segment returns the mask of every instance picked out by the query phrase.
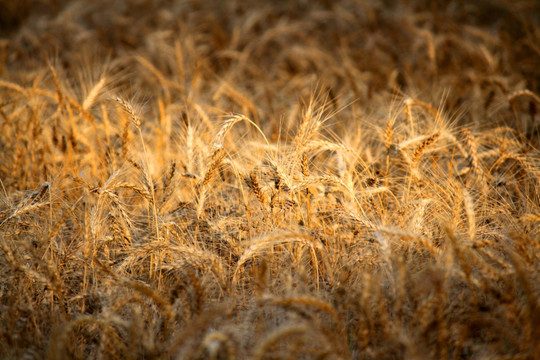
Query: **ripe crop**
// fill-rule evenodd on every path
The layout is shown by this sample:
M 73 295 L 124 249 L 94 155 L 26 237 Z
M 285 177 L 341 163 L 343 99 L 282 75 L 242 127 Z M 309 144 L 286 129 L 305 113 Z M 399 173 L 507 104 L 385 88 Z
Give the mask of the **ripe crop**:
M 27 0 L 0 6 L 0 359 L 126 358 L 187 359 L 532 359 L 540 353 L 540 271 L 540 126 L 540 5 L 526 0 L 484 2 L 388 1 L 252 1 Z

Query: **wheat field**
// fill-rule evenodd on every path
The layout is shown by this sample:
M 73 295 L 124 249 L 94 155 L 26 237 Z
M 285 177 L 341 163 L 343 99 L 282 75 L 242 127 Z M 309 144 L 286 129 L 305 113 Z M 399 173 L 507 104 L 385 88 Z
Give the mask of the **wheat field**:
M 10 0 L 0 2 L 0 359 L 538 359 L 540 352 L 540 3 L 530 0 L 458 1 L 292 0 L 288 1 Z

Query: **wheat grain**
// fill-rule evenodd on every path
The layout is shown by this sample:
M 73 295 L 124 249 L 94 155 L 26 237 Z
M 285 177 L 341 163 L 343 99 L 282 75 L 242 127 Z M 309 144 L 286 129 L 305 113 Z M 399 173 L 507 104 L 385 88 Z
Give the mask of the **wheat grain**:
M 106 77 L 102 77 L 92 88 L 89 92 L 87 96 L 84 100 L 82 104 L 82 109 L 87 112 L 94 103 L 100 92 L 105 85 L 106 83 Z

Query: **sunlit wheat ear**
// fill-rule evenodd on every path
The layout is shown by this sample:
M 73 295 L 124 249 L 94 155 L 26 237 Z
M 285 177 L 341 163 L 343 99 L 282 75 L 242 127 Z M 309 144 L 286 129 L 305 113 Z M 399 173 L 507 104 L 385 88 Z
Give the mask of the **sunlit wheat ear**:
M 476 219 L 473 199 L 469 192 L 464 188 L 463 195 L 463 199 L 465 211 L 467 217 L 468 225 L 468 233 L 470 241 L 473 242 L 475 237 L 476 227 Z
M 421 155 L 425 152 L 425 150 L 439 138 L 441 134 L 440 130 L 439 132 L 436 133 L 426 138 L 414 151 L 412 160 L 413 164 L 417 164 L 420 159 Z
M 45 195 L 50 189 L 50 182 L 44 182 L 38 190 L 34 191 L 29 194 L 16 206 L 14 210 L 8 215 L 3 219 L 0 219 L 0 226 L 9 220 L 43 206 L 49 203 L 45 199 Z
M 299 130 L 294 142 L 298 154 L 307 142 L 315 135 L 320 128 L 322 124 L 320 118 L 320 114 L 315 113 L 313 107 L 311 103 L 303 115 L 302 122 Z
M 223 143 L 226 135 L 231 128 L 237 123 L 240 121 L 247 119 L 244 115 L 234 115 L 226 121 L 225 122 L 222 126 L 220 130 L 216 135 L 213 142 L 212 143 L 212 148 L 214 149 L 218 148 L 223 147 Z
M 175 161 L 172 161 L 170 166 L 164 178 L 163 177 L 162 194 L 162 198 L 159 205 L 160 210 L 167 202 L 167 201 L 171 199 L 171 196 L 174 190 L 174 186 L 171 186 L 173 182 L 173 178 L 175 177 L 177 167 Z
M 395 117 L 391 117 L 389 120 L 385 129 L 384 136 L 384 142 L 386 153 L 388 154 L 390 153 L 390 149 L 392 145 L 394 132 L 393 129 L 395 121 Z
M 266 197 L 263 191 L 256 174 L 254 171 L 251 171 L 248 176 L 245 177 L 245 181 L 247 185 L 252 191 L 255 195 L 259 201 L 263 206 L 266 202 Z
M 201 182 L 197 184 L 197 189 L 204 188 L 210 181 L 214 173 L 217 169 L 221 163 L 226 154 L 226 152 L 223 147 L 223 143 L 226 135 L 229 130 L 238 122 L 242 120 L 247 119 L 242 115 L 234 115 L 225 122 L 218 133 L 216 135 L 212 143 L 211 153 L 207 160 L 208 165 L 204 176 Z
M 473 135 L 469 129 L 465 128 L 461 130 L 461 134 L 466 146 L 467 150 L 467 160 L 472 171 L 476 175 L 480 174 L 481 170 L 479 166 L 480 162 L 478 156 L 478 145 Z
M 274 183 L 274 191 L 283 191 L 287 193 L 293 188 L 291 177 L 287 174 L 283 168 L 276 160 L 270 159 L 269 161 L 270 165 L 273 175 L 272 179 Z
M 208 160 L 208 166 L 204 176 L 200 183 L 196 185 L 198 189 L 205 187 L 211 180 L 215 172 L 218 168 L 226 154 L 226 152 L 223 147 L 216 147 L 213 151 Z
M 150 204 L 153 217 L 153 225 L 156 238 L 157 240 L 161 237 L 160 235 L 157 204 L 156 200 L 155 187 L 150 173 L 149 162 L 149 154 L 148 154 L 141 127 L 141 120 L 133 106 L 123 99 L 119 97 L 112 98 L 119 104 L 123 111 L 128 114 L 132 123 L 137 128 L 144 155 L 144 167 L 142 172 L 144 177 L 145 184 L 151 196 L 151 202 Z
M 56 89 L 57 97 L 58 104 L 60 108 L 63 107 L 64 103 L 64 96 L 56 70 L 50 62 L 48 62 L 49 70 L 50 70 L 53 77 L 53 81 Z
M 141 125 L 141 121 L 137 113 L 133 107 L 133 106 L 123 99 L 119 97 L 113 97 L 113 100 L 117 102 L 125 112 L 129 115 L 130 119 L 137 129 L 140 129 Z
M 84 100 L 82 105 L 82 109 L 86 111 L 93 105 L 101 90 L 102 90 L 106 83 L 106 77 L 104 76 L 96 83 L 90 91 L 87 96 Z

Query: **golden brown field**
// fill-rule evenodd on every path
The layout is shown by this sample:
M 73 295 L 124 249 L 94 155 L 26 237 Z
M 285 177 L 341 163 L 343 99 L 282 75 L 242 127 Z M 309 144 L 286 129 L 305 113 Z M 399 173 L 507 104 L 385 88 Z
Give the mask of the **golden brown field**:
M 540 3 L 531 0 L 457 1 L 301 1 L 6 0 L 0 4 L 0 359 L 536 359 L 540 353 Z

